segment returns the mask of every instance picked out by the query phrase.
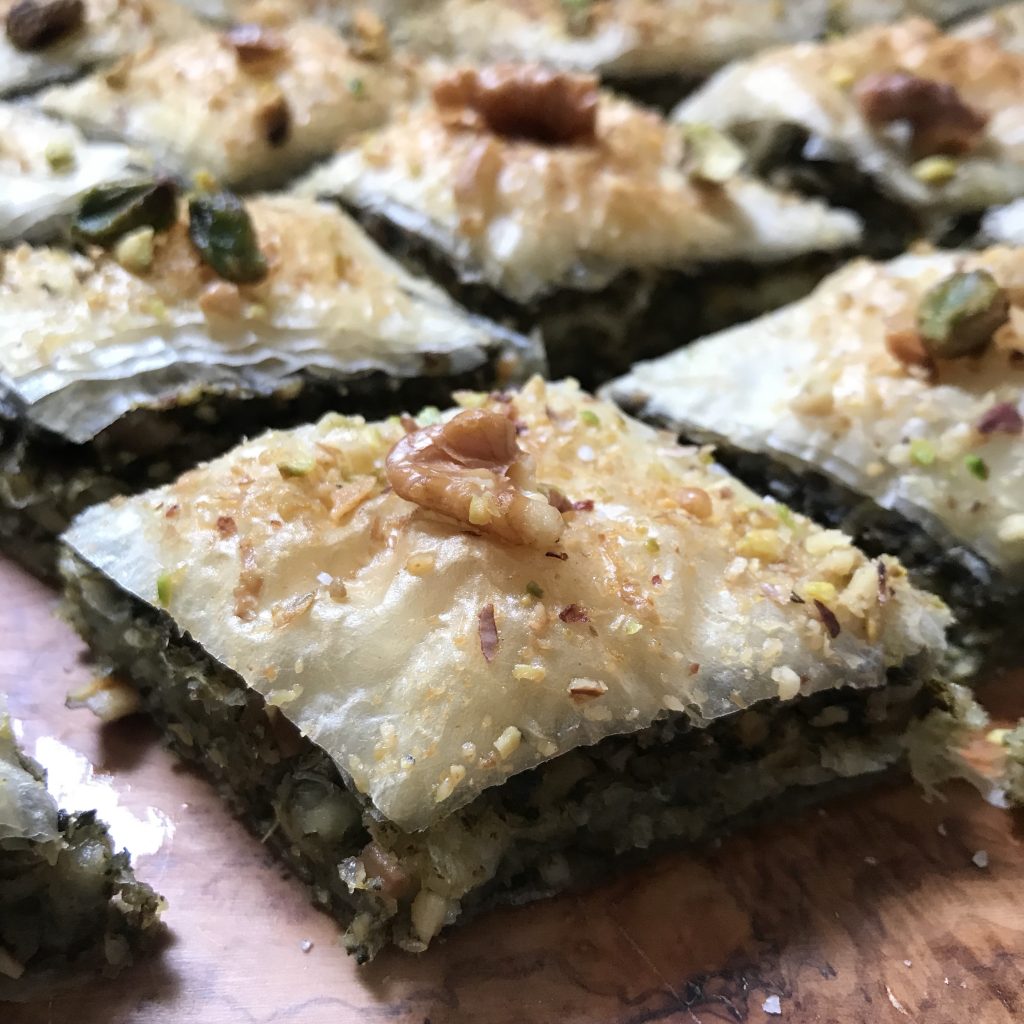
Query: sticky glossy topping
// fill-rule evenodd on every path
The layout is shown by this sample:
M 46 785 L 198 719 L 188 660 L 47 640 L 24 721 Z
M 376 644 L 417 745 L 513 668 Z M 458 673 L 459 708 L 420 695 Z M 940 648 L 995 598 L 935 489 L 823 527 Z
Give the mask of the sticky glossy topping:
M 433 94 L 435 103 L 443 112 L 451 114 L 451 123 L 467 129 L 485 131 L 511 139 L 519 139 L 546 145 L 592 145 L 596 143 L 597 118 L 599 95 L 597 81 L 593 76 L 568 74 L 532 65 L 498 65 L 481 69 L 462 69 L 454 71 L 436 83 Z

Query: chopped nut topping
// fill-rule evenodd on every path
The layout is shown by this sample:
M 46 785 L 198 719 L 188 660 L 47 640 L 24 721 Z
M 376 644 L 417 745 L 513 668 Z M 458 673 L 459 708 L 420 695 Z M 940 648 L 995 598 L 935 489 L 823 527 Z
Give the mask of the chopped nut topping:
M 494 742 L 494 747 L 502 760 L 506 759 L 514 753 L 521 746 L 522 735 L 519 729 L 514 726 L 509 726 L 502 732 Z
M 225 515 L 220 515 L 216 521 L 216 528 L 221 537 L 227 538 L 236 535 L 237 531 L 237 526 L 235 521 L 231 516 Z
M 562 622 L 569 623 L 584 623 L 589 622 L 589 616 L 586 609 L 576 604 L 570 604 L 559 613 L 559 618 Z
M 366 8 L 357 8 L 352 17 L 352 30 L 354 38 L 351 44 L 352 53 L 361 59 L 377 61 L 386 59 L 390 52 L 390 43 L 386 25 L 374 12 Z
M 608 686 L 603 681 L 584 678 L 576 678 L 571 681 L 568 688 L 570 695 L 576 699 L 588 699 L 601 697 L 608 692 Z
M 258 112 L 257 116 L 262 134 L 269 146 L 273 148 L 279 148 L 286 143 L 291 133 L 292 119 L 290 107 L 284 97 L 280 95 L 272 100 Z
M 239 554 L 241 565 L 238 585 L 234 588 L 235 606 L 235 615 L 244 621 L 250 621 L 256 617 L 258 606 L 258 599 L 263 587 L 263 576 L 258 570 L 253 545 L 246 540 L 239 544 Z
M 6 34 L 11 44 L 15 49 L 25 52 L 35 52 L 56 44 L 69 35 L 82 28 L 85 22 L 85 9 L 84 0 L 17 0 L 7 13 L 6 22 Z
M 500 136 L 547 145 L 594 145 L 597 139 L 598 86 L 595 77 L 554 71 L 535 65 L 499 65 L 482 69 L 458 69 L 438 81 L 434 88 L 434 102 L 440 109 L 451 113 L 455 124 L 476 130 L 488 131 Z
M 701 488 L 684 488 L 676 495 L 679 506 L 699 520 L 706 520 L 712 515 L 713 509 L 711 498 L 707 491 Z
M 1015 435 L 1024 433 L 1024 418 L 1014 404 L 1009 402 L 1003 402 L 994 406 L 981 416 L 976 425 L 977 431 L 984 435 L 995 433 L 1003 433 Z
M 821 620 L 832 639 L 834 639 L 840 635 L 841 629 L 840 625 L 836 616 L 828 606 L 818 599 L 814 599 L 813 603 L 818 613 Z
M 925 368 L 932 366 L 932 360 L 927 351 L 920 335 L 916 330 L 911 329 L 889 330 L 885 336 L 885 346 L 888 352 L 901 363 L 907 366 L 915 366 Z
M 506 417 L 485 409 L 464 410 L 446 423 L 439 423 L 410 433 L 397 442 L 387 457 L 386 470 L 389 483 L 400 497 L 510 543 L 547 548 L 557 542 L 565 525 L 561 515 L 532 485 L 532 463 L 517 445 L 514 424 Z
M 917 311 L 917 328 L 925 351 L 935 358 L 954 359 L 977 354 L 990 344 L 994 334 L 1009 318 L 1009 302 L 1007 294 L 986 270 L 953 273 L 928 290 L 922 298 Z
M 488 604 L 480 610 L 478 617 L 478 632 L 481 651 L 487 663 L 493 661 L 499 647 L 499 637 L 496 624 L 493 604 Z
M 979 144 L 988 120 L 987 116 L 969 106 L 952 85 L 900 72 L 872 74 L 859 81 L 854 91 L 862 113 L 871 126 L 878 127 L 901 121 L 909 123 L 913 134 L 911 144 L 914 156 L 923 157 L 939 154 L 956 155 L 971 151 Z
M 402 870 L 398 857 L 393 853 L 382 848 L 375 842 L 370 842 L 362 851 L 359 856 L 365 871 L 367 878 L 375 878 L 380 880 L 380 886 L 377 891 L 387 897 L 396 899 L 408 892 L 411 878 Z
M 239 65 L 247 71 L 254 73 L 266 73 L 281 59 L 286 49 L 286 43 L 282 36 L 265 26 L 254 24 L 240 24 L 231 28 L 224 34 L 224 38 L 235 51 Z
M 275 603 L 271 610 L 272 621 L 275 628 L 281 628 L 288 625 L 309 611 L 314 605 L 316 598 L 316 593 L 309 592 L 284 601 Z

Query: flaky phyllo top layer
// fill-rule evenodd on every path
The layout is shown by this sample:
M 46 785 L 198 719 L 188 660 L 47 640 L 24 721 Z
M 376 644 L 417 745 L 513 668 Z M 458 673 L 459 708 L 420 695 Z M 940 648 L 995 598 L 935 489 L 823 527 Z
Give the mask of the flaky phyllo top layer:
M 855 244 L 860 228 L 853 215 L 784 193 L 738 175 L 734 150 L 724 138 L 692 137 L 653 112 L 598 90 L 593 78 L 553 72 L 532 64 L 455 70 L 435 83 L 432 98 L 407 110 L 341 153 L 298 185 L 300 194 L 335 196 L 365 211 L 381 214 L 412 235 L 426 239 L 468 279 L 482 280 L 516 300 L 526 301 L 563 287 L 598 288 L 625 270 L 691 266 L 728 259 L 762 262 Z
M 780 125 L 798 125 L 811 135 L 806 154 L 809 159 L 852 161 L 884 190 L 909 204 L 942 210 L 979 209 L 1024 194 L 1024 54 L 1002 46 L 998 33 L 947 34 L 923 19 L 912 19 L 819 44 L 804 44 L 772 50 L 721 71 L 675 111 L 675 120 L 708 124 L 764 141 L 764 131 Z
M 829 279 L 804 301 L 743 326 L 705 339 L 662 360 L 640 365 L 610 389 L 621 402 L 697 436 L 724 438 L 736 446 L 818 469 L 860 493 L 915 520 L 944 542 L 950 537 L 970 547 L 1012 577 L 1024 570 L 1024 250 L 997 248 L 978 253 L 947 252 L 900 257 L 888 264 L 856 261 Z
M 27 770 L 19 755 L 4 695 L 0 694 L 0 842 L 11 847 L 18 843 L 33 844 L 50 843 L 58 837 L 56 804 L 43 783 Z
M 396 376 L 469 371 L 483 364 L 497 343 L 492 328 L 468 316 L 434 286 L 405 272 L 368 239 L 359 227 L 334 206 L 279 196 L 229 203 L 235 243 L 248 219 L 254 235 L 249 258 L 260 261 L 243 280 L 228 280 L 190 236 L 192 217 L 180 202 L 176 221 L 158 230 L 146 226 L 82 253 L 22 246 L 4 255 L 0 280 L 0 378 L 18 396 L 31 420 L 73 441 L 85 441 L 131 409 L 190 385 L 218 387 L 242 374 L 256 391 L 268 392 L 299 372 L 327 375 L 380 370 Z
M 881 687 L 889 668 L 938 653 L 949 614 L 937 599 L 913 589 L 895 559 L 869 560 L 848 540 L 749 492 L 697 449 L 686 448 L 567 384 L 546 384 L 537 377 L 518 394 L 461 394 L 460 409 L 374 423 L 332 415 L 311 426 L 263 435 L 157 491 L 90 509 L 70 529 L 69 547 L 124 589 L 165 612 L 209 654 L 232 669 L 329 755 L 346 778 L 390 820 L 415 830 L 463 805 L 483 789 L 570 749 L 643 728 L 660 716 L 684 712 L 701 724 L 764 700 L 788 700 L 835 687 Z
M 166 168 L 185 175 L 205 170 L 226 184 L 251 187 L 272 187 L 330 153 L 349 136 L 383 122 L 392 106 L 412 96 L 417 78 L 409 62 L 391 55 L 386 38 L 346 40 L 327 26 L 302 20 L 280 25 L 244 24 L 220 31 L 210 29 L 185 40 L 139 50 L 113 68 L 101 70 L 80 81 L 48 90 L 39 100 L 43 108 L 92 132 L 147 146 Z

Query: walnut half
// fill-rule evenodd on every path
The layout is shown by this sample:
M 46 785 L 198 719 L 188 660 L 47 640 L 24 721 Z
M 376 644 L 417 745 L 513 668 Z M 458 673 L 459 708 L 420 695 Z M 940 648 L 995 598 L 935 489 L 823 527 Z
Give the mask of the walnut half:
M 528 141 L 545 145 L 594 145 L 597 140 L 597 117 L 599 94 L 597 81 L 593 76 L 568 74 L 534 65 L 503 64 L 481 69 L 457 69 L 438 81 L 433 90 L 434 102 L 441 111 L 451 115 L 454 122 L 462 126 L 486 131 L 510 139 Z
M 874 127 L 883 127 L 889 124 L 902 121 L 908 123 L 912 132 L 911 147 L 916 158 L 942 154 L 954 156 L 970 152 L 980 143 L 988 120 L 987 116 L 968 105 L 952 85 L 901 72 L 868 75 L 857 83 L 855 93 L 862 115 Z
M 443 514 L 476 532 L 493 536 L 511 544 L 549 548 L 558 541 L 565 525 L 561 514 L 535 489 L 530 458 L 517 445 L 514 425 L 508 418 L 493 411 L 480 409 L 461 412 L 449 421 L 413 431 L 396 443 L 386 459 L 386 473 L 395 494 L 426 509 Z

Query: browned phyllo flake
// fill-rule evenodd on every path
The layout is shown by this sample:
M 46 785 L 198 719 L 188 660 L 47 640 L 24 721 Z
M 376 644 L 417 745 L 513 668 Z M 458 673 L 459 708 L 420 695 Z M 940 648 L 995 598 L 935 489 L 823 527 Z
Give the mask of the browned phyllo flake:
M 68 612 L 104 664 L 126 670 L 177 751 L 201 763 L 238 811 L 311 887 L 315 899 L 345 924 L 347 947 L 364 960 L 389 944 L 421 952 L 443 928 L 498 902 L 522 902 L 600 877 L 620 854 L 706 840 L 780 805 L 790 808 L 903 765 L 906 730 L 944 699 L 924 686 L 942 652 L 947 613 L 938 600 L 913 589 L 898 561 L 886 559 L 887 600 L 881 601 L 878 567 L 842 536 L 754 495 L 707 458 L 581 394 L 573 383 L 547 384 L 538 378 L 513 394 L 459 393 L 460 409 L 423 411 L 414 430 L 398 417 L 372 423 L 341 416 L 254 439 L 163 489 L 84 513 L 67 536 Z M 512 503 L 487 504 L 487 522 L 468 514 L 473 498 L 498 496 L 509 486 L 559 522 L 558 548 L 506 528 L 518 515 Z M 243 623 L 235 616 L 231 588 L 251 549 L 253 567 L 265 570 Z M 364 478 L 375 483 L 344 518 L 332 517 L 328 492 Z M 593 495 L 592 512 L 558 511 L 547 500 L 552 490 Z M 694 516 L 682 496 L 697 489 L 711 507 Z M 237 523 L 238 533 L 223 537 L 215 524 L 226 515 Z M 170 601 L 157 600 L 162 575 L 174 576 Z M 820 601 L 794 604 L 779 597 L 793 591 Z M 343 579 L 344 600 L 329 599 L 334 582 Z M 181 507 L 174 520 L 162 515 L 170 501 Z M 286 745 L 281 722 L 295 727 Z

